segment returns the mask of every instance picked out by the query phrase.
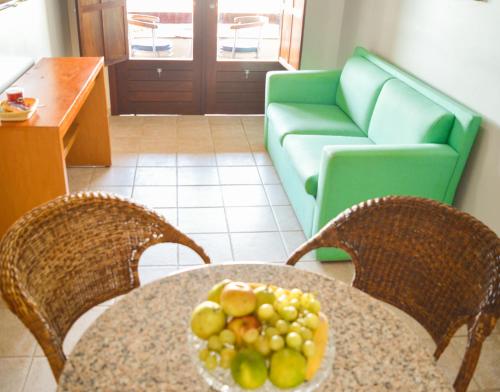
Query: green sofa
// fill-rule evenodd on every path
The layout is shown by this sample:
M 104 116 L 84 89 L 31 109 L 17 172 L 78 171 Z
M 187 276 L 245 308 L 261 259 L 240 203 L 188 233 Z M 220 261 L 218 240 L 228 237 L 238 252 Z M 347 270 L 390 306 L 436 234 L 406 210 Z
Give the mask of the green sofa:
M 342 70 L 320 71 L 268 72 L 266 84 L 265 144 L 298 218 L 307 236 L 311 237 L 340 212 L 362 201 L 387 195 L 412 195 L 434 199 L 451 204 L 481 121 L 480 117 L 472 111 L 391 64 L 362 48 L 357 48 Z M 321 261 L 348 259 L 347 255 L 338 249 L 326 248 L 317 251 L 316 257 Z

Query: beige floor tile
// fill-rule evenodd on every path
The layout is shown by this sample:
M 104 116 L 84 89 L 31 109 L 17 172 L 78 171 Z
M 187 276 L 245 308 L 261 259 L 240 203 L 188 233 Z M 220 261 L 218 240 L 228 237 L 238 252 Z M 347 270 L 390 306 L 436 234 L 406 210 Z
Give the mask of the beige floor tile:
M 273 231 L 277 231 L 278 229 L 272 211 L 270 207 L 226 207 L 226 214 L 230 233 L 231 232 L 250 232 Z
M 206 254 L 210 257 L 212 263 L 224 263 L 232 261 L 232 255 L 230 239 L 229 235 L 224 233 L 217 233 L 213 234 L 193 234 L 189 236 L 192 239 L 205 250 Z M 179 246 L 179 265 L 198 265 L 203 263 L 203 262 L 199 255 L 188 247 L 183 246 Z
M 112 154 L 112 166 L 115 167 L 134 167 L 137 165 L 138 155 L 137 153 L 124 153 L 116 152 Z
M 122 197 L 131 198 L 132 194 L 132 191 L 133 187 L 131 186 L 95 186 L 97 187 L 93 187 L 89 188 L 89 191 L 96 191 L 108 193 L 115 194 Z
M 159 243 L 147 248 L 141 256 L 139 263 L 140 266 L 177 266 L 178 262 L 178 248 L 177 244 L 169 243 Z
M 253 152 L 254 159 L 257 165 L 260 166 L 270 166 L 273 164 L 271 159 L 268 153 L 266 152 Z
M 272 208 L 280 231 L 297 231 L 302 229 L 293 210 L 291 206 L 273 206 Z
M 86 191 L 90 185 L 91 180 L 93 172 L 94 172 L 94 168 L 69 167 L 67 170 L 68 181 L 68 185 L 71 192 Z
M 139 152 L 142 154 L 147 153 L 157 153 L 155 154 L 164 153 L 175 153 L 177 149 L 177 145 L 175 140 L 164 140 L 160 141 L 153 138 L 151 139 L 142 139 L 140 144 L 140 148 Z
M 137 137 L 113 137 L 111 140 L 111 147 L 112 153 L 136 153 L 140 152 L 141 144 L 141 136 Z
M 218 173 L 216 167 L 179 167 L 177 172 L 178 176 L 178 185 L 219 185 L 219 178 Z
M 0 358 L 0 392 L 21 392 L 31 364 L 31 358 L 23 357 L 18 358 Z
M 136 186 L 133 190 L 132 197 L 137 203 L 143 204 L 151 208 L 162 208 L 177 207 L 177 192 L 176 187 L 172 186 Z
M 170 142 L 177 139 L 177 130 L 175 125 L 163 125 L 161 126 L 153 124 L 145 123 L 142 128 L 142 133 L 145 138 L 151 139 L 156 138 L 161 141 L 168 141 Z
M 306 237 L 302 231 L 282 231 L 283 240 L 288 256 L 290 256 L 296 249 L 307 241 Z M 315 255 L 313 250 L 301 258 L 301 261 L 316 261 Z
M 219 186 L 180 186 L 178 189 L 178 207 L 222 207 L 223 205 L 222 193 Z
M 161 279 L 177 271 L 177 267 L 150 267 L 147 266 L 143 267 L 139 267 L 139 276 L 141 285 L 145 285 L 159 279 Z
M 252 153 L 247 152 L 243 153 L 223 152 L 221 153 L 216 153 L 217 163 L 218 166 L 254 166 L 255 162 Z
M 290 203 L 287 195 L 282 186 L 283 185 L 277 184 L 274 184 L 270 185 L 264 185 L 265 190 L 271 205 L 275 206 L 282 205 L 290 205 Z
M 136 172 L 134 184 L 137 186 L 153 186 L 172 185 L 176 185 L 177 180 L 176 175 L 177 170 L 173 167 L 138 167 Z
M 119 138 L 124 138 L 131 137 L 136 138 L 142 136 L 142 134 L 141 127 L 115 126 L 111 126 L 110 129 L 110 134 L 112 138 L 112 139 Z
M 178 222 L 177 213 L 177 209 L 175 208 L 155 208 L 155 211 L 166 219 L 171 225 L 176 226 L 177 226 Z
M 263 184 L 280 184 L 280 180 L 273 166 L 258 166 L 258 170 Z
M 186 233 L 218 233 L 227 232 L 227 228 L 225 216 L 223 208 L 178 208 L 178 214 L 179 226 L 180 230 Z
M 96 306 L 85 313 L 76 321 L 68 332 L 64 340 L 63 347 L 64 352 L 67 354 L 71 353 L 72 350 L 83 334 L 94 322 L 98 317 L 109 308 L 105 306 Z
M 220 167 L 218 168 L 221 184 L 224 185 L 246 185 L 261 184 L 260 178 L 256 167 Z
M 216 166 L 216 159 L 214 153 L 178 153 L 178 166 Z
M 49 364 L 45 357 L 35 357 L 32 362 L 23 392 L 47 392 L 56 391 L 57 385 Z
M 6 309 L 7 307 L 7 305 L 1 294 L 0 295 L 0 309 Z
M 235 261 L 251 261 L 274 262 L 283 262 L 286 258 L 286 254 L 279 232 L 268 232 L 266 233 L 231 233 L 231 239 Z
M 313 272 L 321 274 L 341 281 L 345 283 L 350 285 L 352 281 L 354 274 L 354 269 L 351 262 L 333 262 L 329 263 L 315 262 L 299 262 L 296 264 L 296 268 Z
M 264 189 L 262 185 L 226 185 L 222 187 L 222 193 L 224 201 L 224 205 L 229 207 L 242 206 L 267 206 L 269 203 Z
M 256 152 L 266 152 L 267 150 L 265 146 L 264 142 L 257 142 L 249 141 L 250 145 L 251 151 L 255 153 Z
M 138 166 L 147 167 L 175 167 L 177 158 L 176 157 L 176 152 L 172 153 L 143 153 L 139 154 L 138 161 Z
M 93 188 L 100 186 L 130 186 L 134 184 L 134 180 L 135 174 L 136 169 L 128 167 L 112 167 L 110 168 L 95 168 L 93 172 L 91 181 L 90 186 Z
M 0 311 L 0 357 L 11 356 L 9 357 L 18 356 L 31 356 L 34 352 L 36 343 L 35 339 L 28 329 L 23 324 L 9 309 L 1 308 Z

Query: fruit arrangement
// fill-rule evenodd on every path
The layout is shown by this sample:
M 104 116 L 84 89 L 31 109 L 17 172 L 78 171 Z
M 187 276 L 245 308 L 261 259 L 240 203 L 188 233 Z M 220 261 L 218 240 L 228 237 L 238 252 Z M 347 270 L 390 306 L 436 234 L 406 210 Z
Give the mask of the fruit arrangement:
M 211 372 L 222 369 L 230 373 L 234 382 L 244 389 L 258 389 L 268 380 L 276 387 L 282 389 L 296 388 L 305 382 L 311 381 L 320 368 L 328 345 L 329 328 L 327 319 L 321 311 L 321 304 L 313 293 L 305 293 L 296 288 L 290 290 L 275 286 L 255 283 L 234 282 L 227 279 L 212 287 L 205 301 L 196 306 L 191 316 L 191 332 L 202 341 L 197 354 L 205 369 Z

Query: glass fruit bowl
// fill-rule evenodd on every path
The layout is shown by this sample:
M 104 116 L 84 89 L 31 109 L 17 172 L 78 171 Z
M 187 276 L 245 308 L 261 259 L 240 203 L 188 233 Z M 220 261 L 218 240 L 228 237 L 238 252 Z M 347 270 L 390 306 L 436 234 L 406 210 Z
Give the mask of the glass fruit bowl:
M 215 390 L 221 392 L 243 392 L 248 391 L 237 384 L 232 377 L 230 369 L 225 369 L 218 367 L 213 370 L 208 370 L 199 358 L 199 351 L 206 346 L 206 342 L 194 335 L 189 327 L 188 332 L 188 344 L 190 348 L 190 355 L 199 373 L 208 385 Z M 328 342 L 319 369 L 311 380 L 306 381 L 294 388 L 286 389 L 286 391 L 293 392 L 311 392 L 317 390 L 325 381 L 332 372 L 335 353 L 334 332 L 330 326 L 328 330 Z M 274 392 L 285 391 L 273 385 L 268 378 L 265 383 L 260 387 L 251 391 L 260 392 Z

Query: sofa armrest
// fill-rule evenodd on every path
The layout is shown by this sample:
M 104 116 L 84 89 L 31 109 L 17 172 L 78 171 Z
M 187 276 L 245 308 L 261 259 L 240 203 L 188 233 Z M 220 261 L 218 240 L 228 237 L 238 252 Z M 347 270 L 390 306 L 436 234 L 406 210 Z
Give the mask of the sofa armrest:
M 287 103 L 335 104 L 335 100 L 338 83 L 340 78 L 341 70 L 329 70 L 325 71 L 273 71 L 267 73 L 266 81 L 265 104 L 266 111 L 269 104 L 274 102 Z
M 419 145 L 370 145 L 328 146 L 323 149 L 318 181 L 318 208 L 314 223 L 314 230 L 318 230 L 331 219 L 344 210 L 358 203 L 372 198 L 390 195 L 410 195 L 430 198 L 443 201 L 458 158 L 457 152 L 448 145 L 436 144 L 421 144 Z

